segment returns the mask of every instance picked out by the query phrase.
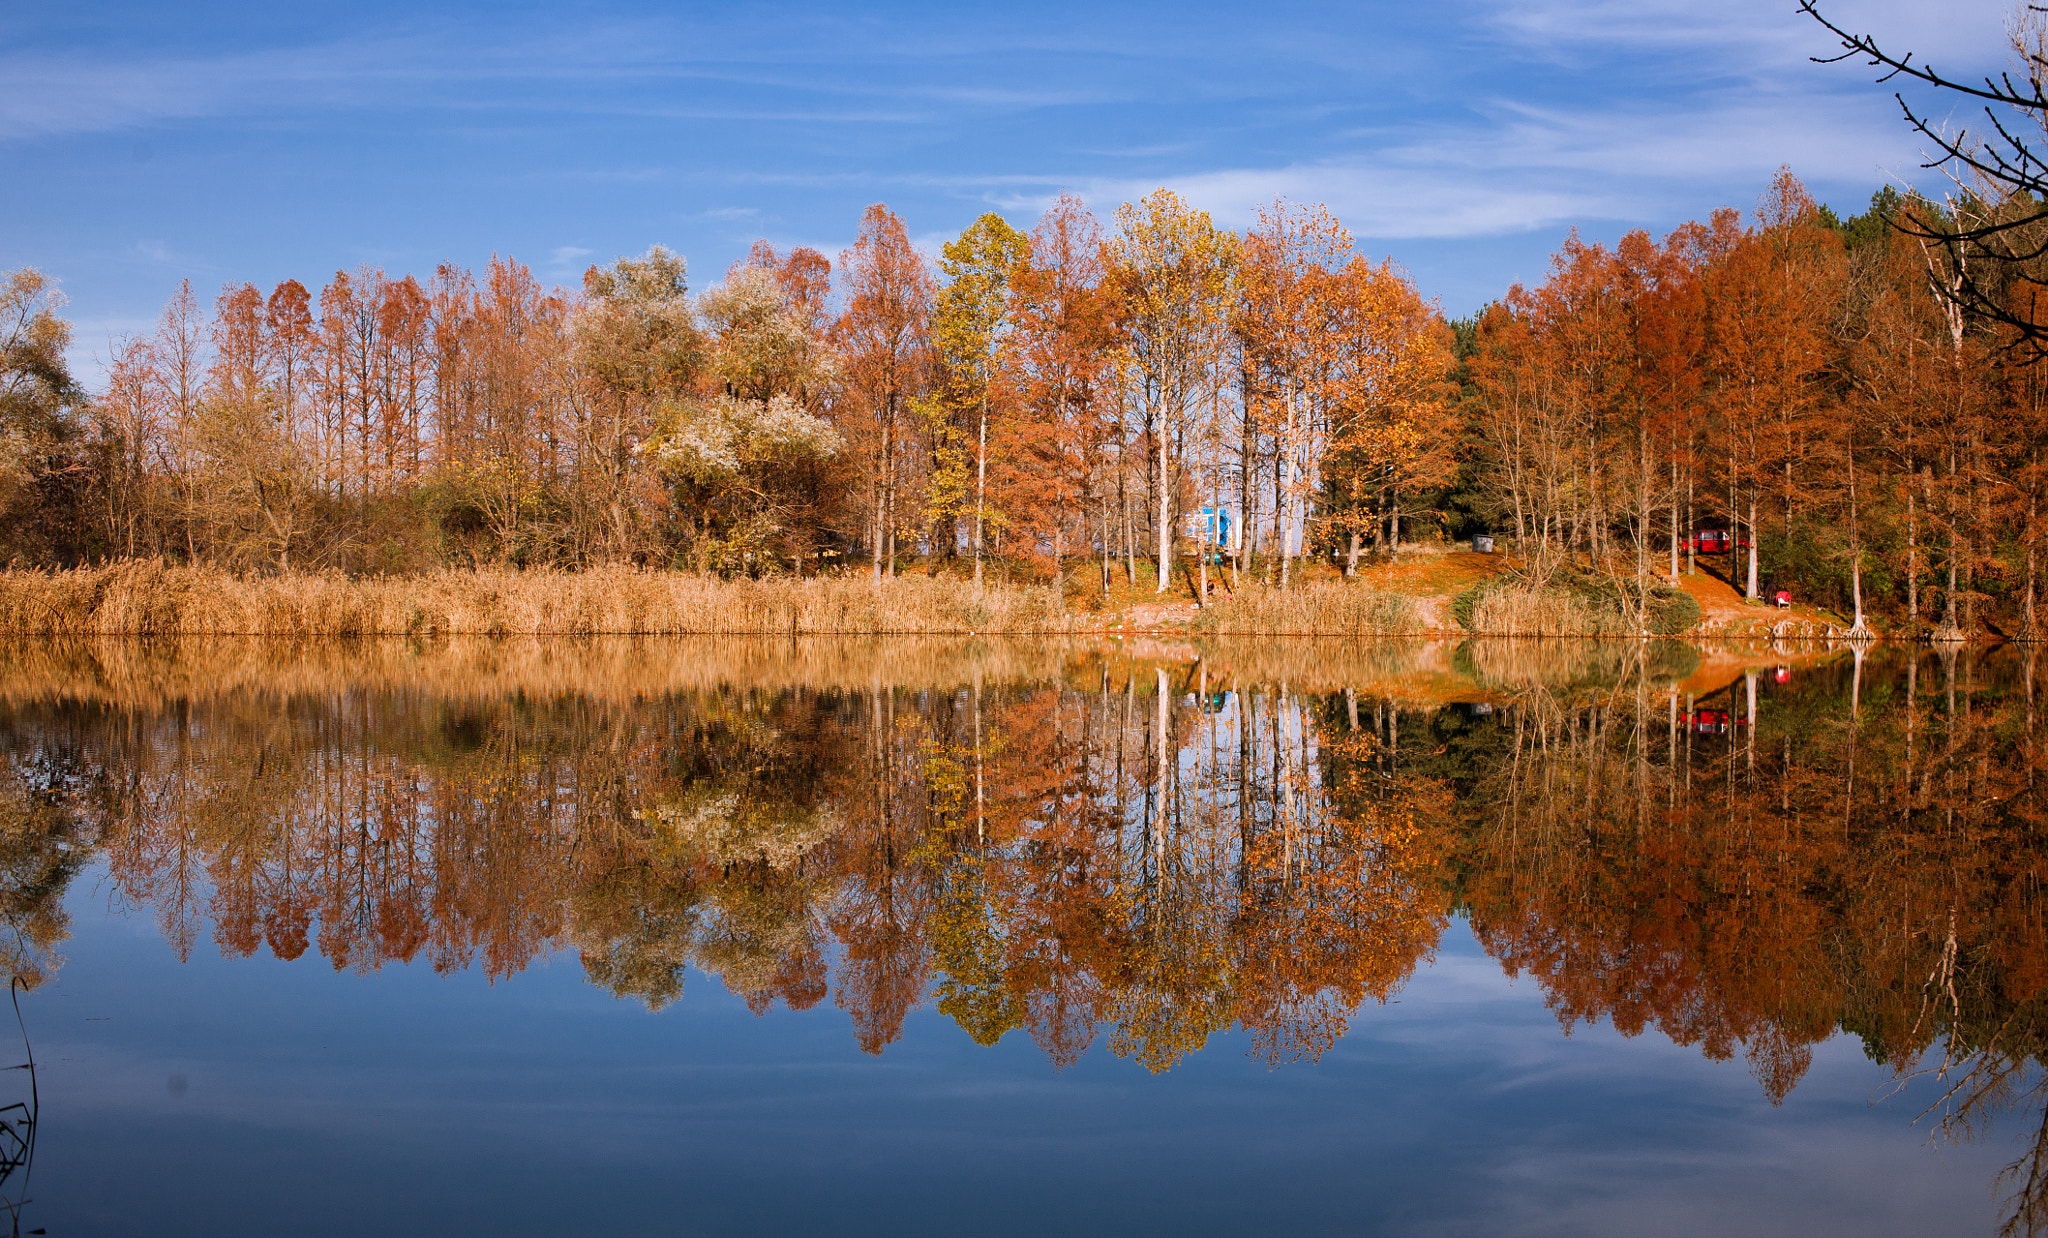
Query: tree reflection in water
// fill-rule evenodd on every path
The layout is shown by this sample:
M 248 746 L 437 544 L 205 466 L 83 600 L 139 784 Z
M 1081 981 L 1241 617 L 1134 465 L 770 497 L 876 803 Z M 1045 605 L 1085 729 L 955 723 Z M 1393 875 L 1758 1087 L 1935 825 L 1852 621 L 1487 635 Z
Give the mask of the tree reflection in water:
M 2048 964 L 2035 662 L 2032 652 L 1842 651 L 1786 676 L 1757 661 L 1663 646 L 1507 645 L 1232 651 L 1153 661 L 1080 649 L 969 646 L 776 651 L 734 647 L 306 651 L 22 650 L 0 678 L 0 949 L 30 988 L 57 967 L 66 883 L 95 859 L 184 956 L 207 934 L 225 954 L 319 955 L 338 969 L 416 961 L 505 977 L 552 950 L 575 949 L 593 983 L 656 1008 L 679 999 L 689 967 L 714 975 L 758 1013 L 835 1002 L 864 1050 L 881 1052 L 926 1001 L 984 1044 L 1020 1029 L 1061 1067 L 1097 1044 L 1160 1072 L 1234 1027 L 1271 1063 L 1318 1058 L 1366 1001 L 1387 1001 L 1460 913 L 1509 973 L 1535 976 L 1564 1028 L 1605 1018 L 1627 1035 L 1650 1028 L 1717 1059 L 1741 1053 L 1774 1102 L 1796 1087 L 1818 1043 L 1846 1030 L 1899 1075 L 1939 1080 L 1934 1120 L 1963 1138 L 2004 1110 L 2028 1112 L 2038 1136 L 2012 1171 L 2014 1233 L 2048 1229 L 2048 1112 L 2040 1070 Z

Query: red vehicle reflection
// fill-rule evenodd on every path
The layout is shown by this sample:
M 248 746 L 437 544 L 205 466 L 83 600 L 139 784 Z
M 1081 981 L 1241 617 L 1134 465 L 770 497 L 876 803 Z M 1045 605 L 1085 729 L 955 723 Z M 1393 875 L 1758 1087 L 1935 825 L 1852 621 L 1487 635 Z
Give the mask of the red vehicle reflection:
M 1698 734 L 1727 734 L 1731 729 L 1743 725 L 1744 719 L 1725 710 L 1715 709 L 1696 709 L 1685 715 L 1685 722 Z

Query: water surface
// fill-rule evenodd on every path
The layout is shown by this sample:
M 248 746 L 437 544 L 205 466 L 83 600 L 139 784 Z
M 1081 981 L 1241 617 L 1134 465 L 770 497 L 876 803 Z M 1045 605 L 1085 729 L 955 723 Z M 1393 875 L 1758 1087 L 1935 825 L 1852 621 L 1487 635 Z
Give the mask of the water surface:
M 2041 987 L 2048 982 L 2034 665 L 2028 653 L 1813 652 L 1521 643 L 1102 648 L 1040 644 L 576 642 L 18 646 L 0 656 L 0 914 L 37 1065 L 34 1158 L 0 1183 L 25 1232 L 82 1233 L 1046 1232 L 1989 1234 L 2042 1208 Z

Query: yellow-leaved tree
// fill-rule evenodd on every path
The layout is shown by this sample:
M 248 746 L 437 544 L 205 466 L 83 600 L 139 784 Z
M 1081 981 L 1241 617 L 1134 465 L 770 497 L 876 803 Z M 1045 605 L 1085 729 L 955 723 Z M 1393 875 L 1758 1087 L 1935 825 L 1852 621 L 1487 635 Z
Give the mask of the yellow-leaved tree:
M 988 479 L 991 414 L 998 383 L 998 354 L 1011 321 L 1012 282 L 1029 246 L 1026 236 L 992 211 L 984 214 L 942 249 L 940 266 L 946 282 L 938 294 L 931 336 L 940 370 L 935 397 L 923 405 L 933 431 L 935 464 L 927 486 L 927 515 L 934 527 L 956 528 L 961 515 L 970 515 L 974 581 L 981 584 L 987 531 L 1008 524 L 1008 512 L 990 506 Z

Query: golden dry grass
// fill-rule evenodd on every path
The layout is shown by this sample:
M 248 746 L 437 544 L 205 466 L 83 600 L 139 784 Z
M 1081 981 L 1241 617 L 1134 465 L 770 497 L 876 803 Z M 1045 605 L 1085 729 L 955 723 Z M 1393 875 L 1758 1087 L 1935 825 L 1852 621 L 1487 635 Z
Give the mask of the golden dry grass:
M 1419 633 L 1424 627 L 1411 597 L 1377 590 L 1358 583 L 1320 582 L 1285 590 L 1259 585 L 1248 585 L 1233 596 L 1210 605 L 1195 622 L 1198 631 L 1216 636 L 1279 635 L 1395 635 Z
M 1549 637 L 1557 636 L 1634 638 L 1638 627 L 1627 616 L 1578 592 L 1557 588 L 1531 588 L 1524 586 L 1510 586 L 1486 591 L 1473 606 L 1469 628 L 1475 633 L 1488 636 Z
M 262 635 L 266 636 L 700 634 L 832 634 L 1059 633 L 1087 625 L 1085 617 L 1058 608 L 1051 587 L 1017 585 L 979 589 L 948 580 L 904 577 L 877 583 L 863 577 L 732 581 L 618 566 L 584 571 L 447 571 L 407 577 L 350 578 L 340 575 L 241 576 L 211 568 L 130 562 L 60 572 L 0 571 L 0 633 L 15 635 Z

